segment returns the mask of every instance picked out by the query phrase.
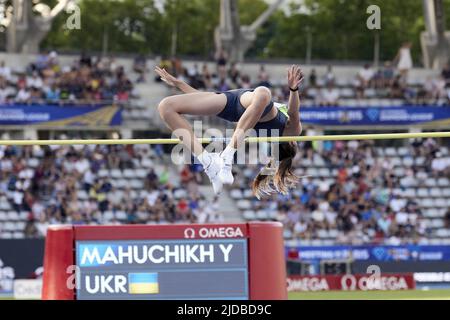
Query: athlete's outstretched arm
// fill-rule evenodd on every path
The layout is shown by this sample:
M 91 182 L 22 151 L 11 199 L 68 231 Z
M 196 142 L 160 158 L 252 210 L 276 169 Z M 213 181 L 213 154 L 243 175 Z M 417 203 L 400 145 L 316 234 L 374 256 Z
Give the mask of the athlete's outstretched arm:
M 162 69 L 157 66 L 155 68 L 155 72 L 160 76 L 162 81 L 163 81 L 170 86 L 175 87 L 176 87 L 184 93 L 189 93 L 198 92 L 200 91 L 192 87 L 184 81 L 180 80 L 173 76 L 164 69 Z
M 303 80 L 304 78 L 303 74 L 299 66 L 294 65 L 289 68 L 288 73 L 288 83 L 290 90 L 290 95 L 288 103 L 288 109 L 289 121 L 290 125 L 299 126 L 299 132 L 301 132 L 300 115 L 299 117 L 300 100 L 298 88 Z

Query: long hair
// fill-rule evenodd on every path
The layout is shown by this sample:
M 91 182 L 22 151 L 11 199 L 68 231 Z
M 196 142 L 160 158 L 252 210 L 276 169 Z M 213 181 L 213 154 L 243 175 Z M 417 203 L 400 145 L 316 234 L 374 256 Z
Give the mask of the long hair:
M 252 190 L 255 196 L 259 199 L 264 195 L 269 195 L 276 192 L 287 194 L 290 189 L 296 186 L 299 180 L 299 179 L 294 173 L 292 169 L 292 162 L 297 152 L 297 146 L 293 141 L 288 143 L 280 143 L 279 148 L 279 163 L 277 168 L 274 168 L 274 163 L 273 161 L 262 170 L 255 178 L 252 184 Z

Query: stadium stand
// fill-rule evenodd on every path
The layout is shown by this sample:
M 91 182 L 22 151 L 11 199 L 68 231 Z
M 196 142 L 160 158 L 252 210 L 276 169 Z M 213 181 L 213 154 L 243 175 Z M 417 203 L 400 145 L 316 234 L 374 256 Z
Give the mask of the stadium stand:
M 222 217 L 217 212 L 217 202 L 206 202 L 196 186 L 198 176 L 188 165 L 179 173 L 161 164 L 169 162 L 166 156 L 146 145 L 139 145 L 134 147 L 112 146 L 64 147 L 12 147 L 0 148 L 1 183 L 0 200 L 0 237 L 5 238 L 44 237 L 48 225 L 66 223 L 79 224 L 193 222 L 221 221 Z
M 450 171 L 449 149 L 430 139 L 425 141 L 411 141 L 407 145 L 386 148 L 373 142 L 342 142 L 302 143 L 296 163 L 296 174 L 311 176 L 301 180 L 301 186 L 289 196 L 277 195 L 258 202 L 253 196 L 249 184 L 260 168 L 256 166 L 236 167 L 236 183 L 226 194 L 237 204 L 243 220 L 277 220 L 285 223 L 285 240 L 307 244 L 364 243 L 449 243 Z M 81 147 L 0 147 L 0 238 L 43 237 L 48 225 L 54 223 L 100 224 L 222 221 L 218 201 L 207 201 L 200 187 L 205 180 L 197 166 L 176 167 L 159 148 L 111 146 Z M 142 58 L 136 59 L 133 74 L 128 74 L 113 58 L 103 61 L 85 55 L 71 64 L 57 63 L 55 53 L 48 53 L 32 61 L 24 70 L 11 70 L 4 64 L 0 65 L 0 96 L 4 98 L 3 103 L 16 103 L 21 90 L 31 89 L 39 98 L 22 101 L 29 103 L 52 102 L 53 90 L 60 92 L 54 101 L 63 102 L 63 97 L 75 103 L 122 103 L 125 108 L 123 115 L 127 123 L 155 118 L 155 114 L 138 95 L 133 87 L 147 82 L 146 87 L 154 89 L 160 85 L 146 80 Z M 387 63 L 381 70 L 367 72 L 362 69 L 334 67 L 306 68 L 303 105 L 378 106 L 400 106 L 419 103 L 448 104 L 448 72 L 413 75 L 405 82 L 396 82 L 395 73 Z M 279 101 L 285 101 L 287 93 L 280 66 L 231 65 L 222 79 L 217 75 L 224 73 L 211 63 L 182 62 L 176 59 L 155 62 L 200 89 L 220 90 L 261 85 L 269 86 Z M 65 86 L 64 77 L 75 78 L 85 73 L 88 79 L 86 87 Z M 361 91 L 358 76 L 370 74 L 368 87 Z
M 441 73 L 434 73 L 423 75 L 410 75 L 406 79 L 397 74 L 395 69 L 389 61 L 383 66 L 377 69 L 367 65 L 360 69 L 340 67 L 336 72 L 333 67 L 329 66 L 319 74 L 315 67 L 306 69 L 302 93 L 302 106 L 328 105 L 373 107 L 377 106 L 386 107 L 412 105 L 450 105 L 450 84 L 448 67 L 444 68 Z M 258 70 L 231 65 L 226 73 L 220 72 L 219 67 L 215 68 L 210 64 L 203 64 L 200 68 L 198 63 L 188 63 L 186 67 L 179 59 L 159 61 L 159 66 L 165 68 L 194 87 L 205 90 L 226 90 L 238 88 L 248 88 L 260 85 L 270 87 L 278 101 L 285 101 L 289 95 L 289 91 L 285 83 L 285 78 L 278 75 L 271 78 L 265 65 L 260 65 Z M 239 69 L 247 69 L 245 72 Z
M 4 61 L 0 62 L 0 103 L 5 104 L 15 103 L 32 104 L 49 103 L 62 104 L 66 102 L 73 103 L 79 103 L 124 102 L 128 101 L 133 89 L 133 85 L 125 73 L 123 66 L 118 66 L 114 59 L 94 59 L 87 55 L 83 55 L 79 60 L 73 61 L 71 65 L 61 66 L 56 52 L 42 53 L 24 70 L 11 70 Z
M 372 142 L 329 142 L 309 144 L 303 144 L 295 161 L 297 176 L 309 175 L 301 181 L 301 185 L 288 196 L 278 195 L 259 201 L 253 197 L 250 189 L 237 186 L 249 186 L 258 169 L 247 167 L 237 167 L 235 188 L 230 191 L 231 195 L 237 202 L 245 219 L 279 220 L 285 224 L 285 239 L 295 239 L 304 244 L 315 244 L 330 245 L 334 243 L 348 244 L 375 243 L 399 244 L 404 243 L 449 243 L 450 230 L 445 218 L 449 216 L 450 198 L 450 157 L 448 148 L 439 146 L 434 139 L 411 141 L 407 146 L 386 148 L 377 146 Z

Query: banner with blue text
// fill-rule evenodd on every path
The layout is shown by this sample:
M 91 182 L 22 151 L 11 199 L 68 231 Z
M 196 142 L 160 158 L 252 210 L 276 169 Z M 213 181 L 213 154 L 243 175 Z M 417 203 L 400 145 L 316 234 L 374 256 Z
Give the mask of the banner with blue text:
M 97 106 L 81 105 L 66 105 L 62 106 L 50 105 L 0 105 L 0 125 L 34 125 L 57 126 L 82 127 L 115 126 L 122 124 L 122 112 L 121 107 L 113 105 L 106 106 L 104 105 Z
M 345 260 L 349 259 L 363 261 L 450 261 L 450 246 L 444 245 L 401 245 L 397 246 L 381 245 L 363 245 L 349 246 L 306 246 L 286 247 L 286 255 L 291 256 L 294 251 L 300 260 Z
M 301 119 L 304 124 L 308 124 L 328 126 L 337 126 L 341 125 L 356 126 L 402 125 L 406 126 L 411 125 L 423 124 L 432 125 L 441 125 L 450 124 L 450 106 L 404 106 L 402 107 L 309 107 L 301 108 L 300 113 Z

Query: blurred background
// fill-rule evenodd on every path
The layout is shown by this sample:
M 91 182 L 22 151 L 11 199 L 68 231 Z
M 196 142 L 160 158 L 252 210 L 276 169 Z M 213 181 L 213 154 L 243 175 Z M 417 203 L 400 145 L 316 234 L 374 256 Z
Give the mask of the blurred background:
M 171 137 L 155 109 L 160 100 L 177 92 L 163 84 L 152 71 L 155 66 L 163 67 L 196 88 L 209 91 L 266 86 L 272 90 L 275 101 L 285 103 L 290 93 L 286 83 L 286 68 L 292 64 L 300 64 L 306 76 L 300 91 L 302 100 L 300 115 L 306 135 L 436 131 L 448 131 L 450 124 L 450 8 L 450 0 L 77 0 L 0 0 L 0 139 L 39 139 L 146 138 Z M 171 145 L 0 147 L 0 296 L 39 297 L 45 233 L 50 224 L 121 224 L 198 223 L 259 220 L 280 221 L 284 226 L 289 286 L 292 298 L 329 297 L 312 295 L 309 291 L 356 289 L 354 298 L 364 298 L 363 290 L 405 290 L 404 297 L 420 297 L 420 292 L 431 297 L 450 298 L 450 139 L 395 140 L 299 143 L 300 150 L 294 162 L 296 173 L 309 176 L 289 196 L 275 195 L 260 201 L 253 197 L 249 184 L 260 169 L 259 165 L 235 165 L 236 182 L 219 197 L 215 196 L 199 165 L 176 165 L 170 160 Z M 380 286 L 368 285 L 364 276 L 372 265 L 378 266 L 383 277 Z M 204 129 L 212 127 L 223 130 L 231 126 L 217 118 L 189 117 L 202 122 Z M 22 283 L 16 279 L 36 279 L 32 282 Z

